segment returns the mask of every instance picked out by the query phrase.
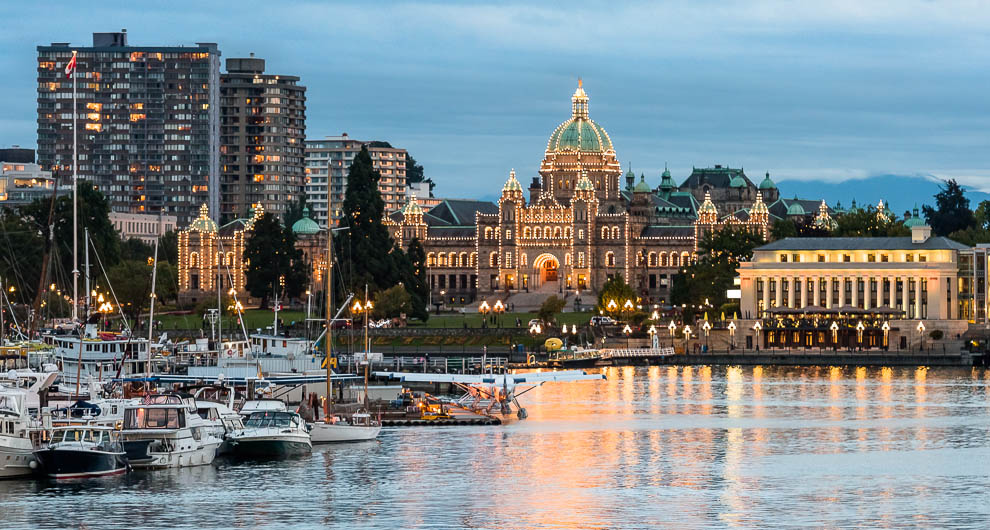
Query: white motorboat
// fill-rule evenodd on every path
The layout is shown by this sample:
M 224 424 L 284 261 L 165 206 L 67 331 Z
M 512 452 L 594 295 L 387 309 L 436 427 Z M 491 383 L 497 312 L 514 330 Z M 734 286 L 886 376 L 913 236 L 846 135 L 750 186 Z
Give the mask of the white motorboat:
M 40 422 L 34 418 L 40 407 L 40 393 L 50 387 L 58 375 L 58 372 L 41 373 L 30 371 L 21 371 L 11 370 L 6 383 L 0 386 L 0 478 L 24 477 L 33 473 L 35 438 L 38 438 L 42 430 Z
M 247 400 L 239 411 L 242 416 L 246 418 L 256 412 L 287 412 L 286 404 L 283 401 L 274 399 Z
M 216 425 L 200 417 L 196 404 L 191 396 L 184 397 L 176 394 L 149 395 L 139 404 L 125 408 L 122 433 L 129 463 L 135 468 L 168 468 L 207 465 L 212 463 L 223 440 L 216 436 Z
M 35 457 L 41 470 L 47 477 L 57 479 L 89 478 L 126 473 L 129 469 L 125 452 L 120 440 L 120 433 L 114 427 L 93 425 L 76 425 L 56 428 L 51 433 L 50 440 L 47 446 L 34 452 Z
M 335 416 L 329 421 L 319 421 L 311 423 L 311 438 L 313 443 L 354 442 L 372 440 L 377 438 L 382 426 L 367 413 L 354 413 L 349 422 Z
M 281 411 L 257 411 L 250 414 L 244 422 L 244 429 L 232 433 L 227 440 L 230 446 L 230 453 L 236 457 L 251 458 L 283 458 L 306 455 L 312 451 L 312 445 L 309 430 L 304 420 L 297 413 Z

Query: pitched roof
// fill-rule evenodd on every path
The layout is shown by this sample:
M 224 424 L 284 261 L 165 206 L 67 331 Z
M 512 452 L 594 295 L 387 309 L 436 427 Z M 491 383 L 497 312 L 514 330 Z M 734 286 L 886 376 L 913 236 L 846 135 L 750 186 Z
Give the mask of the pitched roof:
M 671 237 L 694 238 L 694 230 L 693 226 L 656 225 L 655 225 L 650 225 L 643 228 L 639 237 Z
M 913 243 L 911 237 L 883 237 L 787 238 L 773 242 L 755 249 L 757 251 L 800 250 L 950 250 L 964 250 L 970 248 L 945 237 L 937 236 L 928 238 L 924 243 Z
M 440 224 L 454 226 L 474 226 L 476 213 L 493 214 L 498 213 L 498 206 L 492 202 L 457 199 L 446 199 L 428 211 L 424 219 L 429 225 Z
M 456 237 L 475 238 L 476 230 L 474 226 L 428 226 L 428 238 Z
M 681 188 L 699 189 L 706 183 L 713 187 L 720 188 L 728 188 L 734 178 L 741 177 L 749 188 L 756 186 L 750 181 L 741 168 L 737 169 L 725 167 L 718 165 L 716 167 L 710 168 L 693 168 L 691 175 L 681 184 Z

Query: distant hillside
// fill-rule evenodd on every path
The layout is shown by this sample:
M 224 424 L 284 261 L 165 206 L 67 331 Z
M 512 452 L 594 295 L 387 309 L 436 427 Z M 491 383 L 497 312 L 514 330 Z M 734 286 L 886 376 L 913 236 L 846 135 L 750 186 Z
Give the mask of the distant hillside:
M 796 194 L 799 198 L 810 199 L 824 198 L 830 206 L 841 200 L 842 207 L 848 207 L 854 198 L 859 206 L 870 204 L 875 205 L 881 199 L 891 205 L 892 210 L 899 215 L 917 205 L 934 204 L 934 195 L 939 191 L 939 181 L 919 175 L 912 176 L 898 175 L 881 175 L 862 179 L 853 179 L 840 182 L 782 181 L 778 182 L 782 198 L 793 198 Z M 990 194 L 967 188 L 967 196 L 973 209 L 983 200 L 990 200 Z

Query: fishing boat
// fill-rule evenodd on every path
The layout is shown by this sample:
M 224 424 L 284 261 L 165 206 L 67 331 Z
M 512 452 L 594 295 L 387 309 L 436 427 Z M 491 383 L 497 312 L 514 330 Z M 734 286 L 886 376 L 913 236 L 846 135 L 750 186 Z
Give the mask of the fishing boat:
M 231 455 L 244 458 L 287 458 L 309 454 L 312 449 L 310 434 L 305 422 L 297 413 L 284 411 L 257 411 L 250 414 L 244 422 L 244 428 L 231 434 L 228 439 Z
M 41 400 L 40 393 L 48 389 L 59 374 L 55 371 L 44 373 L 12 370 L 0 387 L 0 478 L 8 478 L 28 476 L 33 473 L 35 441 L 42 430 L 41 423 L 33 417 L 39 411 Z
M 47 446 L 34 452 L 41 473 L 50 478 L 59 479 L 90 478 L 111 475 L 123 474 L 129 470 L 126 454 L 120 439 L 120 432 L 112 427 L 97 425 L 79 425 L 55 428 L 51 431 L 50 440 Z
M 215 435 L 214 424 L 198 416 L 196 404 L 192 397 L 175 394 L 147 395 L 140 404 L 125 408 L 122 433 L 129 463 L 135 468 L 169 468 L 207 465 L 212 463 L 223 440 Z

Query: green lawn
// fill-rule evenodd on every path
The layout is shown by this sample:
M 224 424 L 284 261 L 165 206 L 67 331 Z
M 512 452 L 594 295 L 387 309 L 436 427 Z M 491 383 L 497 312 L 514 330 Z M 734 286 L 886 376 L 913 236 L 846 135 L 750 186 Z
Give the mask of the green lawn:
M 425 326 L 429 328 L 463 328 L 466 322 L 469 328 L 480 328 L 484 317 L 477 313 L 460 314 L 454 313 L 431 314 Z M 519 319 L 523 328 L 528 330 L 528 322 L 536 317 L 536 312 L 518 312 L 516 313 L 505 313 L 495 318 L 501 321 L 501 328 L 515 327 L 517 318 Z M 561 313 L 557 315 L 557 321 L 561 324 L 572 325 L 577 324 L 578 326 L 587 325 L 593 313 L 589 312 L 569 313 Z M 489 328 L 498 326 L 489 323 Z M 418 322 L 412 325 L 423 325 Z
M 168 314 L 156 316 L 155 320 L 162 322 L 162 329 L 166 331 L 172 329 L 198 329 L 204 325 L 204 319 L 196 313 L 185 315 L 172 315 Z M 244 313 L 244 323 L 249 331 L 259 328 L 264 328 L 273 324 L 274 318 L 274 312 L 270 310 L 247 309 Z M 285 325 L 289 325 L 294 321 L 301 324 L 305 318 L 305 312 L 285 310 L 279 312 L 279 317 Z M 222 324 L 224 329 L 228 330 L 239 326 L 235 317 L 225 316 Z M 209 323 L 205 322 L 207 329 L 209 329 Z

